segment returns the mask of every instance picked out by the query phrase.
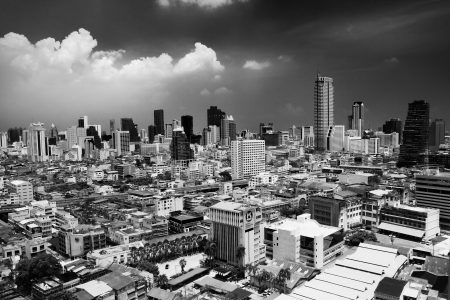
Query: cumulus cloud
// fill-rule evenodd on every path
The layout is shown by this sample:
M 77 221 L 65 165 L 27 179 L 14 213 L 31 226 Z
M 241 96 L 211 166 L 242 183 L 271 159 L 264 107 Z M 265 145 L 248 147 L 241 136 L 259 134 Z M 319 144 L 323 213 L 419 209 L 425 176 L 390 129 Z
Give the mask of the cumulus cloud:
M 217 88 L 214 92 L 215 95 L 225 95 L 234 93 L 229 89 L 225 87 L 221 87 Z
M 242 67 L 245 69 L 253 70 L 258 71 L 265 69 L 271 66 L 271 63 L 268 61 L 259 62 L 255 60 L 247 60 Z
M 229 5 L 236 2 L 246 2 L 246 0 L 158 0 L 158 3 L 162 6 L 167 7 L 174 6 L 182 4 L 187 5 L 196 5 L 202 8 L 214 9 L 217 8 L 224 6 Z
M 210 95 L 211 93 L 208 89 L 204 88 L 206 89 L 201 90 L 200 95 L 206 97 Z
M 172 92 L 180 94 L 194 86 L 201 87 L 215 79 L 225 68 L 218 59 L 215 50 L 197 42 L 192 49 L 179 58 L 174 58 L 165 52 L 159 55 L 124 60 L 125 50 L 94 51 L 98 44 L 97 40 L 85 28 L 71 33 L 60 42 L 50 37 L 31 43 L 26 36 L 11 32 L 0 38 L 0 119 L 5 117 L 7 101 L 13 109 L 20 108 L 20 102 L 24 107 L 36 100 L 55 107 L 67 108 L 64 101 L 77 101 L 80 105 L 76 107 L 80 109 L 83 105 L 98 110 L 111 104 L 118 105 L 138 101 L 152 103 L 169 99 Z

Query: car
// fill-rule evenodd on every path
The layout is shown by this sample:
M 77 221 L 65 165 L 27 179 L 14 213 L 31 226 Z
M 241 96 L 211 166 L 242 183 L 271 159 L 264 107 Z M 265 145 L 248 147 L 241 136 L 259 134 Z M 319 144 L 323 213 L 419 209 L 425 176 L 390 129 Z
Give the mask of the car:
M 165 269 L 169 269 L 169 264 L 166 264 L 165 267 Z

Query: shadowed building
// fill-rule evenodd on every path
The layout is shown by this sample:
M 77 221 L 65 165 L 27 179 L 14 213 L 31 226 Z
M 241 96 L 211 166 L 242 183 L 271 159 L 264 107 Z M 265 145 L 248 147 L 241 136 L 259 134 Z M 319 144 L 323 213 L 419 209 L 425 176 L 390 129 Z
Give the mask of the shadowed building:
M 314 132 L 316 145 L 316 149 L 320 151 L 326 150 L 327 146 L 327 136 L 330 126 L 334 125 L 334 92 L 333 79 L 329 77 L 323 77 L 318 74 L 315 82 L 314 93 Z

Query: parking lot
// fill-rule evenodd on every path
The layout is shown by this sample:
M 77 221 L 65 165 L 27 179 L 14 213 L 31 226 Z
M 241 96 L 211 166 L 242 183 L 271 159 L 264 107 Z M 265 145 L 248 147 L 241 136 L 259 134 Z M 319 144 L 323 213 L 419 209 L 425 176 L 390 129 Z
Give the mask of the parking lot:
M 205 258 L 203 253 L 198 253 L 200 254 L 193 254 L 195 255 L 181 257 L 170 261 L 164 262 L 166 263 L 157 264 L 160 274 L 165 274 L 169 279 L 174 275 L 180 273 L 181 273 L 181 267 L 179 263 L 183 257 L 186 261 L 186 265 L 184 269 L 186 272 L 187 270 L 195 268 L 200 267 L 200 261 Z M 166 265 L 168 265 L 168 267 L 166 270 Z

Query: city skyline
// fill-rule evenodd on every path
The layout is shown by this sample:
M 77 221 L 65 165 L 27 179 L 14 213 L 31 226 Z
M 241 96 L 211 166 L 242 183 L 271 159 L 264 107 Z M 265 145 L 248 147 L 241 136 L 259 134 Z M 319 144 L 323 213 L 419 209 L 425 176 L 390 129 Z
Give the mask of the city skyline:
M 333 78 L 335 83 L 335 124 L 346 125 L 353 101 L 364 99 L 366 128 L 376 129 L 391 118 L 406 119 L 407 103 L 421 99 L 430 103 L 430 116 L 450 122 L 445 112 L 450 109 L 445 87 L 448 77 L 445 66 L 449 60 L 449 44 L 443 37 L 448 29 L 450 6 L 443 1 L 389 2 L 365 3 L 357 6 L 351 0 L 340 6 L 332 3 L 308 4 L 286 1 L 282 5 L 271 1 L 205 1 L 188 5 L 181 1 L 138 1 L 128 7 L 136 14 L 121 15 L 123 4 L 115 1 L 92 3 L 71 2 L 60 6 L 48 1 L 38 3 L 9 2 L 0 4 L 0 96 L 0 128 L 26 127 L 33 122 L 44 122 L 47 128 L 54 122 L 60 131 L 74 125 L 79 116 L 88 115 L 93 122 L 107 128 L 108 120 L 131 117 L 141 130 L 153 124 L 153 109 L 164 109 L 166 123 L 187 114 L 193 116 L 195 133 L 207 126 L 206 110 L 211 104 L 234 116 L 239 129 L 256 130 L 260 122 L 273 122 L 277 130 L 287 129 L 291 125 L 313 125 L 313 84 L 317 72 Z M 80 13 L 87 8 L 94 13 L 90 14 Z M 206 26 L 214 20 L 214 27 Z M 30 26 L 37 21 L 40 26 Z M 101 19 L 96 15 L 101 10 Z

